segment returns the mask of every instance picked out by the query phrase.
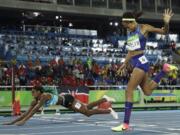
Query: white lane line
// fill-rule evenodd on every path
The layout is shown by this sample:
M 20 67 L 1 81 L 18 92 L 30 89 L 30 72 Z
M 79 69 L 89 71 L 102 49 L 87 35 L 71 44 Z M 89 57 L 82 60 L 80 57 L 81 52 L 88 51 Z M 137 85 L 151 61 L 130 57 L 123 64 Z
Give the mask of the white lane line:
M 46 120 L 50 121 L 52 120 L 65 121 L 69 121 L 74 119 L 70 118 L 50 118 L 46 117 L 42 117 L 40 118 L 32 118 L 30 119 L 39 120 Z
M 75 122 L 71 122 L 74 124 L 80 124 L 94 126 L 105 127 L 109 127 L 109 128 L 113 126 L 114 125 L 109 126 L 111 125 L 108 125 L 106 121 L 102 122 L 98 122 L 98 121 L 94 123 L 86 123 L 86 121 L 84 120 L 82 120 L 81 119 L 81 123 Z M 146 126 L 151 127 L 157 128 L 156 127 L 157 125 L 152 124 L 148 123 L 150 124 L 144 124 L 138 123 L 140 124 L 132 124 L 132 126 L 141 127 L 148 127 Z M 67 121 L 62 121 L 61 118 L 56 118 L 52 120 L 51 118 L 51 120 L 44 118 L 40 118 L 42 119 L 38 119 L 40 120 L 54 122 L 69 122 Z M 119 123 L 115 121 L 115 122 L 112 123 L 117 124 Z M 171 125 L 174 125 L 169 123 L 168 122 L 169 127 Z M 158 123 L 161 125 L 162 125 L 162 123 Z M 84 121 L 84 123 L 82 123 L 82 121 Z
M 172 134 L 172 132 L 168 132 L 155 130 L 143 129 L 139 128 L 135 128 L 135 131 L 143 131 L 148 132 L 159 133 L 168 134 Z
M 15 128 L 12 129 L 8 127 L 8 129 L 4 128 L 5 129 L 1 129 L 1 131 L 11 131 L 15 130 L 13 131 L 22 130 L 33 130 L 46 129 L 57 129 L 64 128 L 77 127 L 82 127 L 82 125 L 78 125 L 64 126 L 56 125 L 58 126 L 56 126 L 52 125 L 54 126 L 49 126 L 43 127 L 45 126 L 41 127 L 21 127 L 17 128 L 19 127 Z M 83 125 L 84 126 L 90 127 L 91 126 L 96 126 L 94 125 Z
M 47 135 L 54 134 L 59 134 L 72 133 L 81 133 L 94 132 L 98 132 L 107 131 L 111 131 L 108 129 L 96 129 L 94 130 L 85 130 L 71 131 L 66 131 L 54 132 L 50 132 L 36 133 L 28 133 L 28 135 L 40 135 L 43 134 L 41 135 L 49 134 Z
M 168 130 L 175 131 L 180 131 L 180 129 L 176 128 L 167 128 Z
M 140 118 L 136 119 L 135 117 L 137 116 L 133 116 L 135 118 L 133 119 L 131 120 L 138 121 L 146 121 L 144 120 L 149 121 L 160 121 L 158 120 L 164 121 L 171 120 L 175 121 L 179 121 L 180 119 L 180 115 L 176 117 L 167 116 L 161 117 L 163 118 L 157 117 L 153 117 L 155 116 L 148 117 L 148 118 L 143 116 L 143 118 Z
M 180 116 L 180 114 L 167 114 L 166 116 L 165 114 L 159 114 L 160 115 L 156 114 L 155 116 L 154 114 L 149 114 L 149 115 L 143 115 L 143 117 L 138 119 L 144 119 L 144 118 L 169 118 L 170 116 L 171 118 L 175 118 Z M 136 117 L 142 117 L 140 115 L 137 115 L 135 114 L 133 115 L 134 119 L 136 119 Z M 172 117 L 171 117 L 172 116 Z
M 2 133 L 4 134 L 0 134 L 1 135 L 28 135 L 26 134 L 8 134 Z
M 44 116 L 40 117 L 32 117 L 35 119 L 39 119 L 43 118 L 50 119 L 59 119 L 68 120 L 72 120 L 74 118 L 69 117 L 65 118 L 67 117 L 53 117 Z
M 94 123 L 97 124 L 102 124 L 106 125 L 113 124 L 119 124 L 119 122 L 117 121 L 98 121 Z
M 32 118 L 32 119 L 41 121 L 54 122 L 60 122 L 58 123 L 63 122 L 70 122 L 68 121 L 67 121 L 59 119 L 44 119 L 46 118 L 36 119 Z
M 136 124 L 131 124 L 132 127 L 157 127 L 157 125 L 148 124 L 144 124 L 138 123 Z
M 85 125 L 89 126 L 87 125 L 91 126 L 95 126 L 104 127 L 108 127 L 109 128 L 113 126 L 109 126 L 106 124 L 105 123 L 108 123 L 106 122 L 103 124 L 105 125 L 100 125 L 99 126 L 98 121 L 94 123 L 93 122 L 91 123 L 86 122 L 86 121 L 81 119 L 79 123 L 77 119 L 77 123 L 76 121 L 71 122 L 72 124 L 83 125 L 84 126 Z M 50 120 L 42 118 L 42 119 L 39 120 L 54 122 L 62 122 L 61 119 L 58 119 Z M 69 121 L 65 121 L 63 122 L 67 122 Z M 82 122 L 83 121 L 85 122 Z
M 153 123 L 152 121 L 151 123 L 149 122 L 147 123 L 146 121 L 145 124 L 141 124 L 144 122 L 140 121 L 142 122 L 139 122 L 135 124 L 134 123 L 130 125 L 142 126 L 140 125 L 149 125 L 153 127 L 154 125 L 154 128 L 159 128 L 159 127 L 163 128 L 164 126 L 164 128 L 169 127 L 175 127 L 178 125 L 176 124 L 180 122 L 178 121 L 174 122 L 170 121 L 167 122 L 169 123 L 165 123 L 161 122 L 163 123 L 158 123 L 158 122 L 154 124 Z M 156 124 L 156 125 L 155 126 L 155 124 Z M 179 127 L 178 126 L 178 128 L 179 128 Z
M 163 114 L 161 113 L 166 114 L 170 114 L 175 113 L 173 114 L 178 113 L 180 113 L 180 110 L 164 110 L 160 111 L 138 111 L 133 113 L 138 114 L 143 114 L 141 113 L 146 114 L 150 114 L 148 113 L 153 114 L 157 114 L 155 113 L 159 114 Z
M 93 124 L 87 123 L 83 123 L 73 122 L 73 124 L 83 125 L 84 127 L 84 125 L 95 126 L 102 127 L 106 127 L 110 128 L 112 126 L 100 125 L 96 124 L 92 123 Z

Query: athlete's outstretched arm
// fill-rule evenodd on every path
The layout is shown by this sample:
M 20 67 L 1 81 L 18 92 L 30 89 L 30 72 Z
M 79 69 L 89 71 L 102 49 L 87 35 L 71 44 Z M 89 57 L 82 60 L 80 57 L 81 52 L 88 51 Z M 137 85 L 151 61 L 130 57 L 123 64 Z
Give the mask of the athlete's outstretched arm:
M 166 8 L 163 15 L 164 27 L 162 28 L 156 28 L 153 26 L 146 24 L 145 23 L 145 28 L 147 32 L 152 32 L 162 34 L 167 34 L 169 30 L 169 23 L 171 19 L 174 14 L 172 11 L 173 10 L 167 9 Z
M 25 115 L 26 117 L 31 111 L 37 103 L 36 99 L 35 101 L 34 99 L 31 103 L 31 104 L 28 110 L 25 112 L 19 117 L 11 122 L 7 122 L 2 124 L 5 125 L 10 125 L 14 124 L 19 121 L 21 121 L 24 117 L 25 119 Z
M 16 125 L 20 126 L 25 124 L 25 122 L 33 116 L 40 108 L 40 107 L 44 106 L 43 105 L 46 100 L 46 95 L 43 95 L 36 105 L 32 108 L 30 112 L 22 119 L 20 121 L 16 122 Z

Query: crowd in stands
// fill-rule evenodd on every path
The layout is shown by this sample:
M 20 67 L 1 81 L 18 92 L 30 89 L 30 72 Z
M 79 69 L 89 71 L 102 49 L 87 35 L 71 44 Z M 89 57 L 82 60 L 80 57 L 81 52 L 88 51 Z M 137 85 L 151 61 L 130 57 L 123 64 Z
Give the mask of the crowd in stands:
M 130 65 L 124 71 L 119 74 L 117 72 L 118 68 L 120 67 L 127 52 L 125 48 L 122 43 L 118 46 L 116 41 L 111 41 L 110 37 L 104 40 L 100 39 L 82 38 L 64 37 L 58 34 L 56 36 L 57 31 L 50 32 L 51 30 L 44 29 L 37 34 L 37 33 L 32 34 L 32 29 L 26 33 L 18 33 L 14 34 L 10 33 L 0 33 L 0 55 L 3 60 L 8 60 L 15 59 L 16 63 L 14 67 L 15 85 L 31 85 L 37 82 L 48 85 L 68 85 L 73 86 L 96 85 L 126 85 L 131 74 L 132 68 Z M 146 54 L 149 58 L 151 62 L 151 67 L 149 71 L 149 74 L 152 78 L 161 70 L 163 63 L 168 62 L 172 63 L 173 62 L 171 57 L 167 57 L 170 53 L 169 49 L 167 46 L 156 49 L 150 46 L 147 46 Z M 11 85 L 12 73 L 12 64 L 8 63 L 0 62 L 0 85 Z M 180 78 L 178 73 L 174 72 L 160 82 L 163 85 L 173 85 L 180 84 L 180 80 L 177 79 Z M 171 44 L 171 47 L 174 48 L 174 45 Z
M 59 86 L 63 85 L 74 86 L 72 87 L 91 85 L 126 85 L 130 76 L 132 70 L 131 66 L 127 67 L 124 71 L 119 74 L 117 72 L 118 68 L 120 67 L 121 63 L 114 63 L 103 65 L 99 65 L 97 62 L 93 61 L 90 57 L 84 64 L 80 59 L 74 58 L 72 58 L 65 62 L 62 56 L 58 61 L 54 59 L 50 61 L 46 64 L 41 64 L 40 60 L 38 58 L 33 62 L 30 58 L 26 63 L 22 63 L 18 65 L 16 64 L 14 67 L 15 85 L 32 85 L 37 82 L 46 85 L 59 85 Z M 2 64 L 1 62 L 0 71 L 0 85 L 11 85 L 12 71 L 11 65 L 7 64 Z M 176 73 L 178 72 L 174 72 L 169 75 L 169 76 L 161 80 L 161 85 L 174 85 L 179 84 L 180 80 L 177 79 L 180 78 L 179 74 Z M 161 69 L 162 67 L 162 63 L 157 63 L 159 64 L 152 65 L 149 71 L 149 75 L 153 78 Z

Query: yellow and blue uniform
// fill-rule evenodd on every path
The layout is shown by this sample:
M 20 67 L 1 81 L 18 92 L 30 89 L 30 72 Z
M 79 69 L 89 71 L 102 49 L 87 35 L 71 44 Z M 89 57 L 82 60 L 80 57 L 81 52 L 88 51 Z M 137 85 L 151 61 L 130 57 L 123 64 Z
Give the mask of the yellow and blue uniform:
M 54 105 L 56 105 L 58 101 L 58 96 L 56 95 L 51 94 L 51 99 L 47 101 L 44 103 L 44 107 L 48 107 Z
M 62 96 L 61 95 L 62 101 L 61 105 L 68 108 L 69 107 L 71 106 L 74 101 L 74 97 L 73 96 L 69 94 L 66 94 Z M 51 99 L 49 100 L 44 103 L 44 107 L 48 107 L 54 105 L 56 105 L 58 101 L 59 96 L 57 95 L 51 94 Z

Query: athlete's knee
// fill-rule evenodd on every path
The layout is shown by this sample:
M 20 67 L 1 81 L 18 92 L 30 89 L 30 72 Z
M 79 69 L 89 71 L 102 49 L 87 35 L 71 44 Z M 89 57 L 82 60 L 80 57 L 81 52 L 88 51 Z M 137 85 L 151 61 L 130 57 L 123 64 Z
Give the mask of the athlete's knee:
M 90 117 L 92 115 L 88 109 L 84 111 L 84 115 L 88 117 Z
M 86 114 L 85 112 L 85 116 L 89 117 L 93 114 L 90 114 L 88 111 Z
M 152 93 L 153 92 L 148 89 L 143 89 L 143 91 L 146 96 L 150 96 Z
M 147 96 L 149 96 L 153 93 L 148 92 L 143 93 Z

